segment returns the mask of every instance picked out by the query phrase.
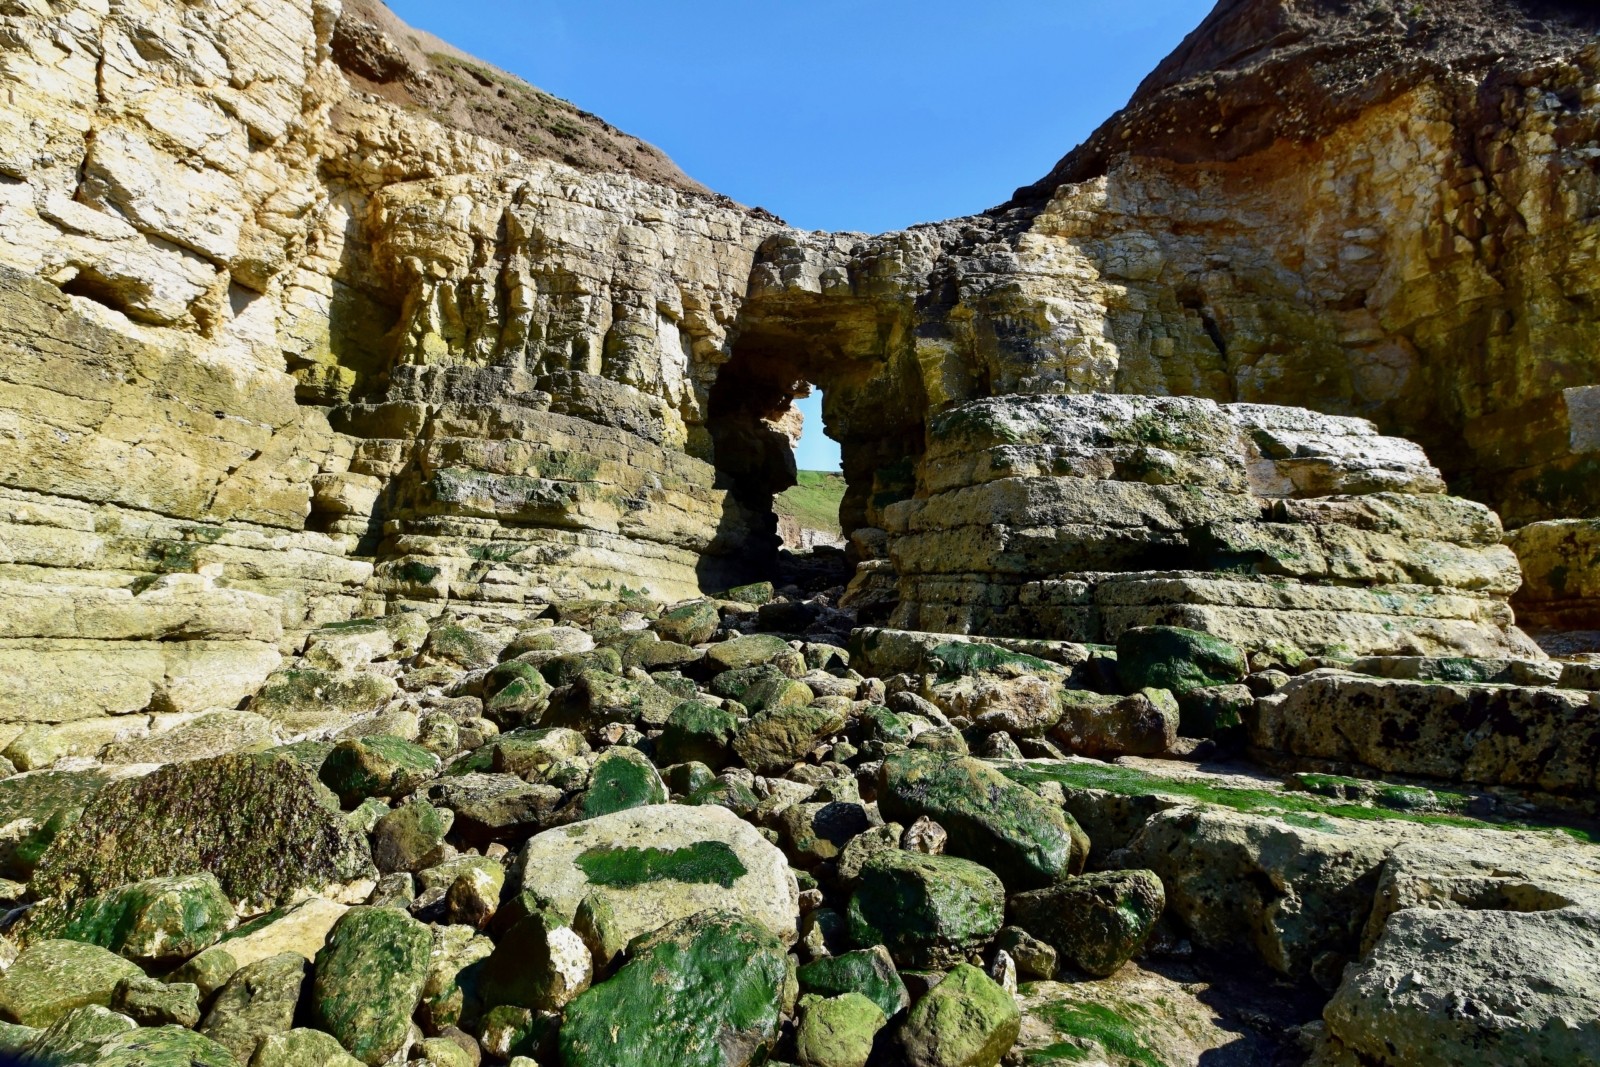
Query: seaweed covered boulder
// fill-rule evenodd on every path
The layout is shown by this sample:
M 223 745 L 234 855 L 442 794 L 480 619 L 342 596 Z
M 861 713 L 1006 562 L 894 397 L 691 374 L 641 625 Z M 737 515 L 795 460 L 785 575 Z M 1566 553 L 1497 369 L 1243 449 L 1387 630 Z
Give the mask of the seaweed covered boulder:
M 110 1002 L 120 981 L 143 976 L 138 966 L 100 947 L 71 940 L 44 940 L 32 944 L 19 955 L 0 979 L 0 1019 L 30 1027 L 46 1027 L 75 1009 L 89 1005 L 107 1006 Z
M 613 977 L 577 998 L 569 1007 L 560 1035 L 561 1062 L 569 1067 L 741 1067 L 763 1059 L 777 1039 L 790 972 L 784 944 L 764 928 L 728 913 L 709 912 L 688 917 L 631 943 L 628 960 Z
M 131 1031 L 101 1046 L 99 1056 L 93 1061 L 96 1067 L 244 1067 L 223 1046 L 201 1035 L 174 1025 L 153 1028 L 143 1028 Z
M 1151 871 L 1131 870 L 1089 873 L 1059 885 L 1014 896 L 1009 905 L 1013 921 L 1057 950 L 1060 956 L 1093 976 L 1109 976 L 1137 953 L 1148 940 L 1164 908 L 1165 896 L 1161 881 Z
M 44 915 L 28 926 L 29 939 L 58 937 L 98 945 L 131 960 L 150 965 L 171 965 L 185 960 L 212 945 L 234 924 L 234 909 L 213 874 L 202 874 L 148 879 L 122 886 L 68 907 L 41 906 Z
M 395 909 L 376 907 L 353 907 L 333 926 L 327 943 L 315 960 L 310 1009 L 318 1027 L 334 1035 L 351 1055 L 372 1067 L 386 1061 L 407 1044 L 412 1016 L 420 1000 L 427 977 L 432 938 L 428 927 Z
M 913 1007 L 899 1035 L 908 1067 L 995 1067 L 1016 1041 L 1021 1027 L 1021 1013 L 1012 995 L 976 967 L 961 963 Z
M 255 908 L 270 907 L 307 894 L 348 896 L 364 894 L 375 874 L 365 838 L 345 822 L 330 796 L 310 772 L 292 760 L 263 755 L 236 755 L 166 766 L 145 777 L 114 782 L 100 791 L 74 826 L 57 836 L 42 860 L 33 883 L 35 892 L 70 904 L 138 880 L 211 872 L 231 902 Z
M 565 921 L 573 921 L 582 908 L 601 956 L 607 959 L 633 938 L 711 907 L 735 914 L 788 944 L 795 939 L 799 907 L 798 886 L 782 852 L 729 810 L 714 806 L 657 805 L 624 810 L 542 833 L 527 841 L 512 867 L 509 891 L 527 893 Z
M 623 745 L 608 750 L 599 756 L 594 764 L 589 788 L 581 803 L 581 814 L 585 819 L 643 806 L 665 804 L 668 799 L 667 789 L 653 764 L 638 750 Z
M 886 759 L 880 772 L 878 798 L 883 817 L 909 826 L 922 816 L 939 823 L 949 833 L 948 849 L 951 854 L 978 861 L 993 870 L 1014 891 L 1045 887 L 1081 870 L 1088 854 L 1089 840 L 1068 814 L 978 759 L 913 750 Z
M 1004 917 L 1005 891 L 998 877 L 977 863 L 948 856 L 931 856 L 890 849 L 873 856 L 862 868 L 860 885 L 850 901 L 848 917 L 851 939 L 864 948 L 882 944 L 901 967 L 922 968 L 951 966 L 988 942 L 999 931 Z

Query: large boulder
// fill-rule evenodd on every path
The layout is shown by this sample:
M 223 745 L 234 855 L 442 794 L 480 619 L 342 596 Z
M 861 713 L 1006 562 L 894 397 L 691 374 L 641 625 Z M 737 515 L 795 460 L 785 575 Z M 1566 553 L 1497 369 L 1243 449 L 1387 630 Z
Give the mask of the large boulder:
M 345 822 L 327 793 L 307 770 L 291 760 L 266 756 L 236 756 L 169 765 L 145 777 L 113 783 L 99 792 L 76 824 L 57 837 L 42 860 L 33 884 L 36 893 L 71 903 L 147 878 L 212 873 L 231 901 L 253 907 L 275 905 L 308 893 L 334 896 L 364 894 L 374 873 L 365 838 Z
M 913 750 L 890 757 L 880 771 L 878 796 L 883 817 L 909 826 L 922 816 L 939 823 L 949 833 L 949 853 L 981 862 L 996 872 L 1013 891 L 1044 887 L 1081 870 L 1088 853 L 1088 839 L 1062 810 L 978 759 Z
M 150 879 L 126 885 L 56 911 L 30 925 L 29 937 L 58 937 L 97 945 L 137 962 L 149 965 L 180 963 L 213 944 L 235 921 L 234 909 L 213 875 L 205 874 Z
M 1290 976 L 1307 977 L 1320 958 L 1335 962 L 1354 954 L 1378 883 L 1380 869 L 1399 832 L 1378 822 L 1348 823 L 1324 820 L 1314 828 L 1281 818 L 1222 809 L 1179 807 L 1152 814 L 1126 847 L 1106 858 L 1111 867 L 1152 870 L 1164 884 L 1167 910 L 1204 948 L 1227 952 L 1251 946 L 1271 968 Z
M 560 1032 L 561 1062 L 569 1067 L 741 1067 L 764 1058 L 778 1036 L 789 973 L 784 943 L 763 928 L 731 914 L 710 912 L 687 917 L 631 944 L 628 962 L 610 979 L 586 992 L 570 1005 Z
M 294 952 L 309 963 L 323 947 L 332 928 L 349 909 L 346 905 L 314 897 L 296 905 L 271 913 L 235 930 L 221 941 L 192 958 L 168 977 L 170 981 L 191 983 L 198 987 L 202 999 L 208 999 L 239 970 L 254 963 L 283 953 Z
M 1061 884 L 1011 897 L 1008 907 L 1013 922 L 1051 945 L 1064 958 L 1089 974 L 1104 977 L 1114 973 L 1143 947 L 1154 930 L 1166 902 L 1162 882 L 1150 871 L 1110 871 L 1083 875 Z
M 200 1033 L 223 1046 L 241 1063 L 249 1063 L 265 1037 L 292 1028 L 307 969 L 307 961 L 300 955 L 290 952 L 260 960 L 241 969 L 224 985 L 199 1028 Z
M 1083 691 L 1065 691 L 1061 698 L 1061 714 L 1050 736 L 1069 753 L 1096 758 L 1108 759 L 1126 755 L 1153 756 L 1166 752 L 1177 740 L 1181 716 L 1179 706 L 1170 693 L 1162 689 L 1145 689 L 1127 696 L 1116 697 Z
M 958 965 L 912 1008 L 899 1035 L 908 1067 L 996 1067 L 1015 1042 L 1021 1029 L 1021 1013 L 1012 995 L 979 969 L 964 963 Z
M 43 771 L 12 776 L 0 781 L 0 877 L 25 881 L 32 877 L 39 862 L 57 835 L 77 821 L 85 808 L 111 779 L 101 770 Z
M 851 939 L 862 947 L 885 946 L 897 964 L 910 968 L 946 967 L 964 959 L 996 935 L 1004 920 L 1005 892 L 1000 880 L 988 869 L 963 859 L 890 850 L 873 855 L 862 867 L 860 884 L 850 901 L 848 915 Z
M 895 1018 L 909 1006 L 909 994 L 886 948 L 878 944 L 872 948 L 821 957 L 799 968 L 798 977 L 802 991 L 826 997 L 835 997 L 850 993 L 860 994 L 873 1001 L 887 1018 Z
M 1491 1067 L 1555 1067 L 1600 1061 L 1600 910 L 1573 907 L 1549 911 L 1443 911 L 1414 907 L 1393 914 L 1371 955 L 1345 972 L 1344 981 L 1324 1011 L 1328 1036 L 1314 1063 L 1329 1065 L 1356 1062 L 1382 1067 L 1444 1067 L 1461 1063 Z
M 862 994 L 852 992 L 833 997 L 807 997 L 801 1004 L 802 1013 L 796 1034 L 796 1054 L 800 1067 L 866 1067 L 872 1052 L 876 1036 L 885 1024 L 886 1018 L 880 1007 Z
M 846 709 L 827 700 L 805 705 L 774 707 L 755 716 L 739 730 L 733 741 L 733 749 L 746 766 L 759 773 L 777 773 L 799 761 L 824 739 L 843 728 L 846 718 Z
M 95 1067 L 243 1067 L 222 1045 L 201 1035 L 173 1025 L 154 1028 L 143 1028 L 132 1031 L 101 1046 L 99 1055 L 94 1061 Z
M 664 804 L 668 801 L 667 789 L 654 765 L 638 750 L 624 746 L 608 749 L 598 757 L 593 768 L 589 787 L 581 802 L 581 813 L 584 818 L 592 818 L 631 808 Z
M 44 940 L 28 946 L 11 964 L 0 980 L 0 1019 L 30 1027 L 46 1027 L 74 1009 L 89 1005 L 108 1006 L 119 983 L 124 979 L 143 976 L 141 970 L 134 964 L 98 946 L 67 940 Z
M 352 907 L 333 927 L 327 943 L 315 960 L 310 1009 L 318 1027 L 334 1035 L 351 1055 L 371 1067 L 385 1062 L 408 1042 L 412 1015 L 420 1000 L 427 976 L 432 937 L 428 928 L 400 911 L 381 907 Z
M 525 843 L 512 868 L 510 890 L 528 893 L 569 923 L 583 904 L 591 915 L 605 915 L 603 942 L 615 952 L 632 938 L 708 908 L 730 911 L 787 944 L 795 940 L 799 906 L 797 882 L 781 851 L 733 813 L 717 806 L 661 805 L 628 809 L 539 834 Z

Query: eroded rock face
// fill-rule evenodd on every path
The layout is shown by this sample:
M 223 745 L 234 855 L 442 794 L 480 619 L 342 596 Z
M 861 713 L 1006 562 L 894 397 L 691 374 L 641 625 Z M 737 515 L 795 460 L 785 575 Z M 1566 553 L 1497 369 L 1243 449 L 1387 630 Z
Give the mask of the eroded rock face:
M 1093 641 L 1115 640 L 1134 627 L 1182 626 L 1255 648 L 1278 646 L 1307 653 L 1540 653 L 1514 626 L 1505 599 L 1520 583 L 1520 571 L 1491 510 L 1444 494 L 1442 477 L 1413 443 L 1381 436 L 1366 421 L 1266 405 L 1219 405 L 1201 399 L 1100 396 L 999 397 L 954 407 L 930 420 L 928 449 L 918 468 L 916 497 L 886 508 L 889 554 L 901 577 L 901 601 L 893 622 L 909 628 Z

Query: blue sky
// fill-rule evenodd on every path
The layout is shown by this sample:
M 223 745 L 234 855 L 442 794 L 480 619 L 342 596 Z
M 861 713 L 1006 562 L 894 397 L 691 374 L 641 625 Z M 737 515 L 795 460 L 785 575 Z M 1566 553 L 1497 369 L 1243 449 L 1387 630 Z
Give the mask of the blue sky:
M 1056 161 L 1124 103 L 1140 81 L 1211 9 L 1214 0 L 884 0 L 697 0 L 691 3 L 638 0 L 388 0 L 398 16 L 660 147 L 695 179 L 746 204 L 760 205 L 802 228 L 877 232 L 984 210 L 1045 174 Z M 809 432 L 799 460 L 803 469 L 836 469 L 836 452 L 812 452 Z

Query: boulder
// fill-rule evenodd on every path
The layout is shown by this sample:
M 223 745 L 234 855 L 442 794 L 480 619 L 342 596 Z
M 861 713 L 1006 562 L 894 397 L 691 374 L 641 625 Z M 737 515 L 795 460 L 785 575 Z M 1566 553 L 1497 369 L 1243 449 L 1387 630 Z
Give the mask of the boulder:
M 661 766 L 697 761 L 712 767 L 720 767 L 727 763 L 732 741 L 738 728 L 738 719 L 731 712 L 690 698 L 673 709 L 656 744 L 657 761 Z
M 634 937 L 711 907 L 735 914 L 787 944 L 795 940 L 799 890 L 782 852 L 765 840 L 755 828 L 722 807 L 663 805 L 629 809 L 542 833 L 526 842 L 511 869 L 511 892 L 530 892 L 561 919 L 571 922 L 586 901 L 608 913 L 607 944 L 617 951 Z
M 847 994 L 860 994 L 872 1001 L 887 1018 L 895 1018 L 910 1005 L 910 997 L 886 948 L 880 944 L 871 948 L 822 957 L 800 967 L 798 971 L 798 978 L 802 992 L 816 994 L 823 997 L 835 997 Z
M 1022 1016 L 1013 996 L 973 965 L 962 963 L 958 965 L 912 1008 L 899 1034 L 908 1067 L 996 1067 L 1018 1038 Z
M 425 748 L 391 734 L 340 741 L 324 760 L 318 773 L 321 781 L 337 795 L 344 806 L 351 807 L 370 797 L 399 798 L 407 795 L 438 773 L 439 759 Z
M 247 1067 L 360 1067 L 361 1062 L 348 1054 L 332 1036 L 317 1030 L 297 1028 L 273 1035 L 262 1040 L 254 1057 Z
M 34 878 L 34 891 L 72 903 L 145 878 L 190 875 L 209 870 L 232 902 L 259 908 L 308 894 L 364 893 L 374 874 L 365 838 L 347 826 L 314 776 L 293 761 L 264 755 L 243 755 L 168 765 L 143 778 L 116 782 L 101 791 L 74 826 L 56 838 Z
M 628 960 L 612 977 L 570 1003 L 560 1033 L 561 1062 L 569 1067 L 740 1067 L 763 1060 L 777 1039 L 789 975 L 784 943 L 764 928 L 728 913 L 708 912 L 684 918 L 632 943 Z
M 518 922 L 503 934 L 479 974 L 478 986 L 488 1006 L 509 1005 L 541 1012 L 559 1011 L 590 987 L 594 962 L 589 947 L 572 927 L 552 918 L 547 912 L 536 912 Z
M 429 785 L 426 794 L 430 803 L 455 814 L 451 831 L 468 846 L 481 849 L 493 843 L 516 845 L 548 825 L 563 798 L 562 790 L 540 783 L 529 783 L 509 774 L 466 774 L 458 777 L 446 777 Z
M 332 928 L 327 943 L 316 956 L 309 1011 L 317 1026 L 332 1034 L 351 1055 L 371 1067 L 384 1063 L 404 1046 L 409 1038 L 411 1017 L 418 1004 L 427 975 L 432 938 L 428 928 L 399 911 L 387 908 L 359 907 L 351 908 Z
M 1600 975 L 1594 962 L 1600 957 L 1600 910 L 1573 907 L 1536 912 L 1405 909 L 1392 915 L 1370 956 L 1347 970 L 1343 982 L 1323 1012 L 1328 1034 L 1314 1064 L 1357 1062 L 1383 1067 L 1429 1067 L 1468 1063 L 1488 1067 L 1551 1067 L 1600 1062 Z
M 1062 715 L 1049 736 L 1068 753 L 1096 758 L 1109 759 L 1125 755 L 1153 756 L 1166 752 L 1177 740 L 1180 721 L 1180 707 L 1169 691 L 1162 689 L 1144 689 L 1127 696 L 1113 697 L 1082 691 L 1064 691 L 1061 696 Z
M 134 964 L 98 946 L 67 940 L 43 940 L 30 945 L 20 953 L 0 979 L 0 1019 L 30 1027 L 46 1027 L 74 1009 L 89 1005 L 108 1006 L 120 981 L 142 976 L 142 971 Z
M 771 634 L 758 634 L 749 636 L 739 637 L 712 645 L 707 651 L 706 662 L 709 669 L 714 673 L 753 667 L 772 662 L 777 658 L 793 651 L 787 641 Z
M 303 956 L 290 952 L 256 961 L 235 973 L 221 989 L 197 1031 L 224 1047 L 241 1063 L 249 1063 L 264 1038 L 291 1029 L 308 967 Z
M 540 721 L 543 726 L 567 727 L 588 735 L 609 723 L 622 723 L 644 727 L 661 727 L 682 700 L 671 692 L 651 683 L 635 681 L 602 671 L 586 670 L 575 681 L 552 694 L 548 711 Z
M 733 741 L 733 749 L 746 766 L 760 774 L 781 771 L 802 759 L 823 740 L 842 729 L 847 719 L 842 709 L 830 704 L 812 706 L 781 707 L 755 716 L 738 731 Z
M 913 750 L 887 758 L 879 774 L 878 801 L 883 817 L 909 825 L 924 816 L 940 824 L 948 832 L 948 851 L 953 855 L 980 861 L 995 871 L 1013 891 L 1044 887 L 1082 869 L 1090 844 L 1070 816 L 980 760 Z
M 30 925 L 29 937 L 58 937 L 97 945 L 149 967 L 182 962 L 216 942 L 235 922 L 234 908 L 213 875 L 205 874 L 148 879 L 132 883 L 71 905 Z
M 1085 874 L 1053 887 L 1015 895 L 1007 906 L 1012 921 L 1052 946 L 1062 958 L 1097 978 L 1111 975 L 1141 950 L 1153 932 L 1164 907 L 1165 895 L 1161 881 L 1150 871 L 1114 871 Z
M 101 1046 L 100 1055 L 94 1062 L 95 1067 L 241 1067 L 240 1063 L 222 1046 L 199 1034 L 174 1026 L 133 1030 Z
M 806 997 L 801 1004 L 801 1014 L 796 1033 L 796 1057 L 800 1067 L 866 1067 L 877 1035 L 886 1023 L 886 1017 L 878 1005 L 859 993 L 850 992 L 833 997 Z
M 128 1017 L 141 1026 L 176 1025 L 193 1029 L 201 1020 L 199 988 L 191 983 L 177 982 L 169 983 L 141 976 L 122 979 L 115 988 L 110 1006 L 113 1011 Z
M 310 963 L 325 944 L 330 930 L 349 909 L 345 905 L 314 896 L 303 902 L 261 917 L 237 929 L 217 944 L 200 953 L 168 976 L 168 981 L 192 983 L 198 987 L 202 999 L 208 999 L 240 969 L 254 963 L 284 953 L 293 952 Z
M 437 808 L 422 800 L 413 798 L 378 819 L 371 833 L 373 859 L 380 872 L 415 871 L 436 863 L 444 847 L 444 839 L 453 822 L 453 813 L 447 809 Z
M 709 600 L 695 600 L 677 606 L 663 613 L 651 623 L 651 628 L 665 640 L 692 646 L 708 641 L 720 624 L 720 614 L 714 602 Z
M 949 966 L 963 959 L 989 941 L 1003 924 L 1005 901 L 1004 887 L 994 873 L 974 862 L 947 856 L 929 856 L 895 850 L 876 853 L 863 865 L 859 885 L 850 900 L 848 917 L 852 941 L 863 947 L 883 945 L 901 968 L 925 968 Z
M 274 672 L 265 681 L 250 702 L 249 710 L 265 718 L 287 735 L 313 734 L 327 736 L 357 720 L 382 710 L 399 691 L 393 678 L 370 671 L 342 672 L 306 667 L 295 667 Z
M 620 745 L 603 753 L 596 759 L 591 775 L 589 787 L 581 802 L 581 816 L 586 819 L 632 808 L 664 804 L 668 801 L 668 791 L 654 765 L 638 750 Z
M 1398 834 L 1380 823 L 1337 823 L 1328 819 L 1322 828 L 1297 824 L 1281 818 L 1222 809 L 1179 807 L 1152 813 L 1127 846 L 1107 857 L 1109 867 L 1153 870 L 1165 888 L 1167 910 L 1203 948 L 1231 952 L 1250 945 L 1271 968 L 1294 977 L 1308 976 L 1319 958 L 1342 959 L 1354 953 L 1378 883 L 1380 869 Z
M 22 1062 L 27 1065 L 42 1064 L 47 1066 L 90 1063 L 98 1060 L 100 1050 L 113 1039 L 124 1036 L 136 1028 L 132 1020 L 98 1005 L 87 1005 L 70 1010 L 42 1031 L 36 1034 L 25 1044 Z

